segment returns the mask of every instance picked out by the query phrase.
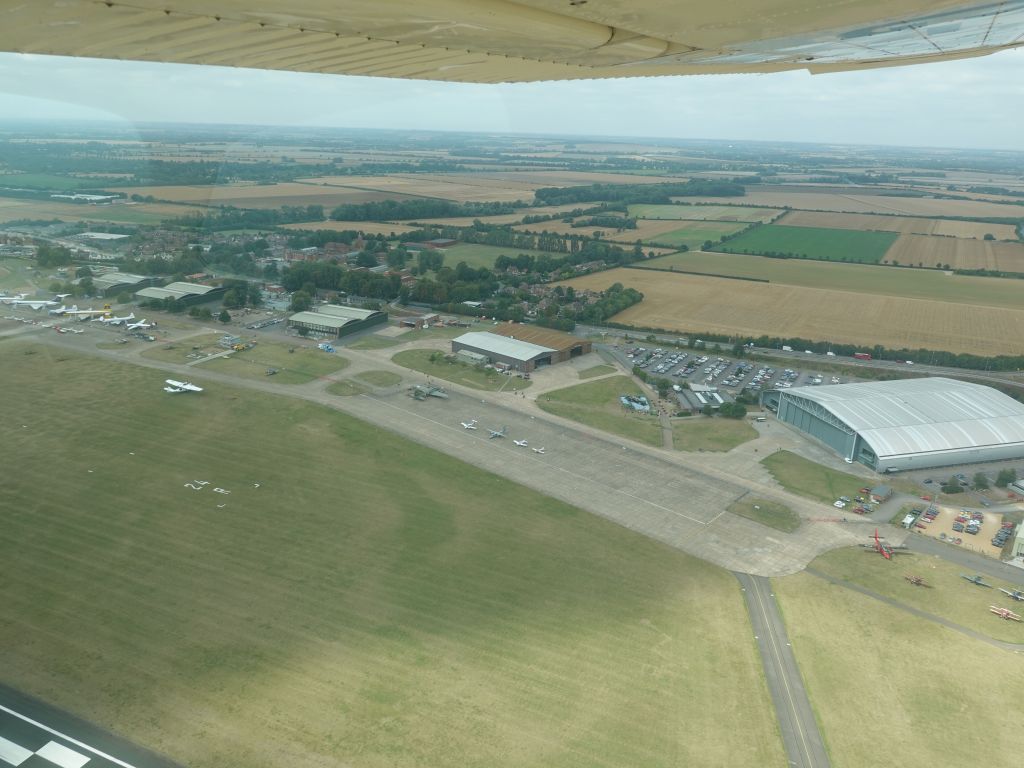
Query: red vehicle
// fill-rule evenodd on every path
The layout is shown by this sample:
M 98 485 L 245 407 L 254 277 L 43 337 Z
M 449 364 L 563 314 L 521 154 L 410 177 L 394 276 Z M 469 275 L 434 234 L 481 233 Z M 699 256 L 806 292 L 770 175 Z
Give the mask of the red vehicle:
M 861 352 L 857 352 L 859 353 L 854 353 L 853 358 L 861 360 L 871 360 L 872 358 L 870 354 Z

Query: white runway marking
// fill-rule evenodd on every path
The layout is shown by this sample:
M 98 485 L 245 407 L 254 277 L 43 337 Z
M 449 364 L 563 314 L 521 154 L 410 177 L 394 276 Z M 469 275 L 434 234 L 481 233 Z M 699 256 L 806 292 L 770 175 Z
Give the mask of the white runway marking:
M 13 766 L 18 766 L 34 754 L 33 752 L 18 745 L 0 736 L 0 760 Z
M 7 707 L 0 704 L 0 710 L 9 714 L 46 732 L 61 738 L 66 741 L 91 753 L 124 768 L 136 768 L 136 766 L 121 760 L 88 745 L 76 739 L 25 716 Z
M 46 759 L 54 763 L 62 768 L 80 768 L 89 762 L 90 758 L 55 742 L 51 741 L 36 752 L 37 755 Z

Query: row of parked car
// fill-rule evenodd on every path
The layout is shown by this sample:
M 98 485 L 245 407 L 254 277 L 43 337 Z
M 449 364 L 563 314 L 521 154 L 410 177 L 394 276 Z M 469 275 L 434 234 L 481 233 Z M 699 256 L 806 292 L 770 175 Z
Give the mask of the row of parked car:
M 1002 548 L 1013 534 L 1015 527 L 1015 523 L 1007 521 L 1003 523 L 1000 529 L 996 534 L 991 541 L 992 545 L 997 547 Z

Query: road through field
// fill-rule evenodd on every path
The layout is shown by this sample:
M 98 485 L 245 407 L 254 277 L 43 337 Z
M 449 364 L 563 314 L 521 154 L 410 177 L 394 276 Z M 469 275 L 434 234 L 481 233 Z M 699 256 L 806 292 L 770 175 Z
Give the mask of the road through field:
M 801 768 L 828 768 L 830 761 L 787 635 L 783 619 L 769 581 L 764 577 L 736 574 L 740 582 L 762 659 L 770 692 L 778 717 L 781 736 L 791 765 Z
M 820 553 L 859 541 L 859 521 L 844 525 L 807 520 L 796 533 L 786 535 L 725 511 L 730 502 L 749 492 L 780 502 L 807 518 L 821 516 L 823 506 L 768 484 L 740 477 L 716 466 L 713 456 L 673 453 L 624 440 L 529 407 L 525 399 L 509 393 L 480 393 L 447 384 L 450 399 L 417 402 L 398 390 L 391 394 L 338 397 L 324 391 L 331 379 L 293 386 L 237 378 L 216 372 L 140 358 L 120 350 L 101 350 L 57 334 L 38 335 L 39 342 L 105 358 L 140 365 L 183 376 L 313 401 L 341 411 L 610 520 L 730 570 L 772 576 L 796 573 Z M 530 446 L 545 446 L 544 456 L 514 444 L 510 439 L 489 440 L 460 426 L 460 420 L 476 417 L 482 426 L 509 426 L 510 437 L 529 439 Z M 346 349 L 346 355 L 371 359 L 375 368 L 400 372 L 409 377 L 410 372 L 366 353 Z

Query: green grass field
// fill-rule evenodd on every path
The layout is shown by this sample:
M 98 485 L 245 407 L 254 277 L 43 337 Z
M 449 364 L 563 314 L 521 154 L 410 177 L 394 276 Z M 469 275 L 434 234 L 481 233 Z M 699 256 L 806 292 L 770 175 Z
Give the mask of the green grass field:
M 330 394 L 345 397 L 360 395 L 369 392 L 370 388 L 361 384 L 353 379 L 344 379 L 342 380 L 333 382 L 327 385 L 326 391 Z
M 757 497 L 751 497 L 746 495 L 728 505 L 727 511 L 755 521 L 764 525 L 789 533 L 796 531 L 799 527 L 801 522 L 800 517 L 790 508 L 777 502 Z
M 771 209 L 737 206 L 693 205 L 633 204 L 628 206 L 629 217 L 648 219 L 667 220 L 675 219 L 686 220 L 730 221 L 753 222 L 761 221 L 766 217 L 778 216 L 781 212 Z
M 761 462 L 781 485 L 788 490 L 803 496 L 830 504 L 842 496 L 855 497 L 859 488 L 871 486 L 872 482 L 850 474 L 834 470 L 784 450 L 780 450 L 765 458 Z
M 751 255 L 695 252 L 666 255 L 636 265 L 657 270 L 675 268 L 682 271 L 756 278 L 789 285 L 883 295 L 1003 307 L 1017 309 L 1021 307 L 1019 286 L 1012 280 L 944 274 L 940 271 L 855 264 L 829 263 L 791 259 L 783 260 Z
M 620 395 L 638 395 L 642 393 L 637 384 L 628 376 L 615 376 L 545 393 L 537 398 L 537 405 L 545 411 L 614 434 L 654 446 L 662 446 L 662 429 L 656 416 L 638 414 L 625 411 L 619 399 Z
M 613 373 L 617 370 L 614 366 L 605 364 L 600 364 L 580 371 L 579 370 L 578 375 L 580 379 L 587 379 Z
M 165 344 L 153 345 L 142 353 L 143 357 L 170 363 L 186 364 L 196 359 L 188 356 L 202 352 L 216 354 L 225 351 L 217 346 L 217 342 L 225 334 L 217 333 L 206 333 L 193 336 Z
M 401 383 L 402 379 L 399 375 L 390 371 L 376 370 L 369 370 L 357 374 L 353 377 L 360 382 L 373 387 L 391 387 L 396 386 Z
M 0 539 L 3 681 L 192 767 L 252 768 L 288 765 L 356 765 L 367 768 L 517 767 L 785 765 L 774 717 L 740 592 L 731 574 L 586 513 L 324 407 L 211 383 L 200 396 L 169 397 L 160 390 L 162 372 L 2 340 L 4 409 L 26 425 L 0 440 L 4 534 Z
M 704 451 L 721 452 L 728 451 L 758 436 L 757 432 L 745 419 L 730 419 L 715 417 L 711 418 L 699 416 L 673 420 L 673 445 L 676 450 L 689 451 Z
M 293 346 L 261 342 L 253 348 L 195 365 L 198 374 L 207 369 L 249 379 L 269 379 L 278 384 L 302 384 L 342 370 L 349 365 L 349 360 L 337 354 L 330 354 L 308 346 Z M 266 374 L 269 369 L 277 370 L 271 377 Z
M 5 259 L 0 262 L 0 290 L 7 292 L 14 292 L 20 289 L 28 288 L 35 280 L 44 286 L 50 281 L 42 279 L 34 279 L 35 261 L 19 259 Z
M 739 232 L 750 225 L 746 223 L 707 221 L 686 222 L 680 229 L 649 238 L 644 242 L 674 247 L 685 246 L 690 249 L 700 248 L 707 240 L 716 241 L 722 237 Z
M 858 548 L 846 548 L 827 553 L 813 561 L 813 567 L 820 571 L 868 588 L 876 592 L 945 618 L 997 639 L 1024 644 L 1024 626 L 998 618 L 989 612 L 989 605 L 994 604 L 1015 609 L 1015 603 L 1002 593 L 970 584 L 959 576 L 967 570 L 933 556 L 920 554 L 898 555 L 894 562 Z M 906 573 L 921 576 L 931 588 L 914 586 L 903 578 Z M 1017 588 L 998 579 L 985 577 L 986 582 L 1006 589 Z M 913 553 L 915 537 L 911 536 L 907 543 Z
M 716 245 L 714 249 L 737 253 L 747 252 L 751 254 L 780 253 L 810 259 L 878 264 L 898 237 L 897 233 L 871 231 L 765 225 L 750 230 L 720 245 Z
M 490 369 L 479 369 L 461 362 L 452 362 L 442 359 L 435 361 L 431 360 L 432 356 L 438 354 L 437 350 L 412 349 L 400 352 L 392 357 L 392 361 L 401 366 L 447 381 L 476 389 L 490 391 L 516 391 L 528 388 L 532 382 L 515 376 L 507 376 Z
M 1012 767 L 1019 765 L 1020 680 L 1024 672 L 1021 656 L 997 649 L 806 573 L 772 580 L 798 664 L 835 768 L 882 766 L 889 768 L 961 768 L 965 766 Z
M 482 267 L 492 268 L 498 256 L 505 255 L 513 258 L 521 253 L 529 254 L 538 257 L 545 255 L 544 252 L 534 250 L 476 244 L 460 244 L 446 249 L 445 254 L 444 265 L 454 269 L 460 262 L 465 262 L 468 266 L 478 269 Z

